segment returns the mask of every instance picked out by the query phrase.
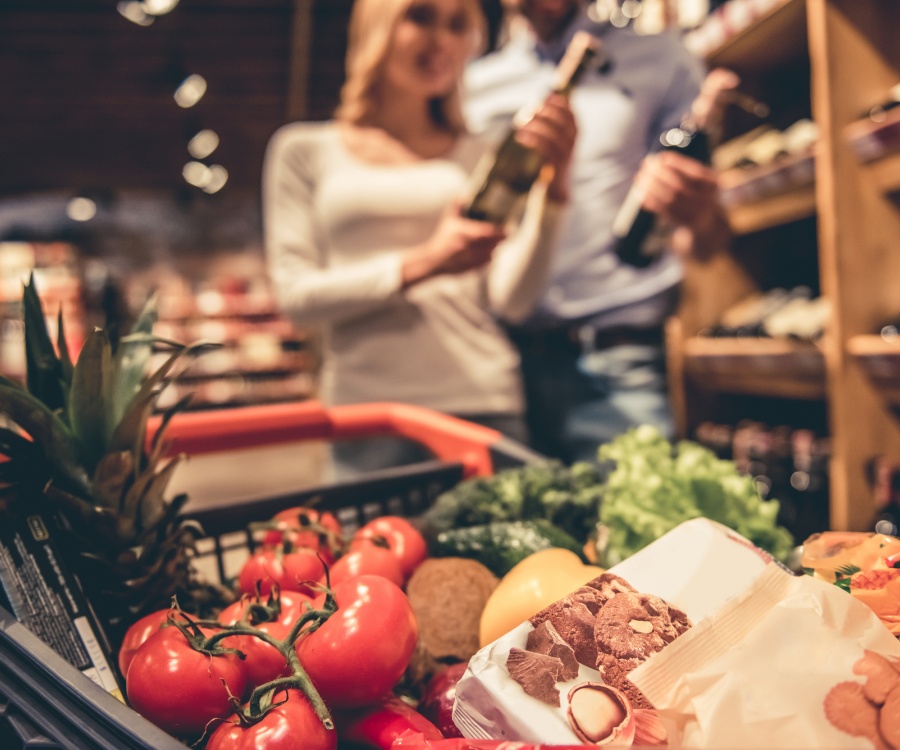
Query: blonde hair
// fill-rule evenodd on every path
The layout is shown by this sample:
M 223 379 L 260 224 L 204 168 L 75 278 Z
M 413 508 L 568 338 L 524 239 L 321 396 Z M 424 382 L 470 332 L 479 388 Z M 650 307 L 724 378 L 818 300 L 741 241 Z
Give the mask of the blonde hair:
M 335 114 L 337 120 L 360 125 L 376 112 L 378 105 L 378 85 L 395 28 L 414 0 L 355 0 L 349 21 L 347 54 L 345 63 L 346 77 L 340 96 L 340 103 Z M 458 85 L 444 96 L 433 99 L 430 103 L 430 111 L 435 123 L 457 134 L 466 130 L 461 105 Z M 478 0 L 462 0 L 473 38 L 473 55 L 484 37 L 486 22 Z

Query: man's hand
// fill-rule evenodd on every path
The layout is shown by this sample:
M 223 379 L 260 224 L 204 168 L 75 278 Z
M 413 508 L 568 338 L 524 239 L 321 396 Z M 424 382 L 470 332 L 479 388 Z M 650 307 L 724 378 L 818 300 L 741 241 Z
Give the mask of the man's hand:
M 731 236 L 726 216 L 718 198 L 717 174 L 714 169 L 696 160 L 673 151 L 664 151 L 646 157 L 636 177 L 636 182 L 643 193 L 642 206 L 677 227 L 673 236 L 673 250 L 680 256 L 692 256 L 700 260 L 727 247 Z
M 576 122 L 568 98 L 559 94 L 552 94 L 528 122 L 519 129 L 516 137 L 523 145 L 536 149 L 553 171 L 553 177 L 548 188 L 548 198 L 558 202 L 566 202 L 569 197 L 570 168 L 577 132 Z

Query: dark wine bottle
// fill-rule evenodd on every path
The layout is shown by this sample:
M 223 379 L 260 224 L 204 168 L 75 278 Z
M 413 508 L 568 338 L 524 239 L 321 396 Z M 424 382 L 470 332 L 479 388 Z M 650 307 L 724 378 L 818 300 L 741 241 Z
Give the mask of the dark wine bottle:
M 709 165 L 711 157 L 710 133 L 718 124 L 725 101 L 726 92 L 732 91 L 739 83 L 738 77 L 730 71 L 720 68 L 712 71 L 708 74 L 690 110 L 683 118 L 679 126 L 665 131 L 659 137 L 662 149 L 674 151 Z M 657 215 L 642 206 L 644 197 L 642 189 L 634 184 L 614 220 L 612 229 L 615 240 L 615 251 L 621 262 L 640 268 L 647 267 L 660 257 L 667 238 L 655 233 Z
M 503 224 L 507 221 L 520 198 L 527 194 L 545 166 L 541 155 L 534 149 L 521 144 L 516 137 L 518 128 L 525 124 L 532 115 L 532 110 L 521 110 L 514 118 L 512 126 L 495 152 L 487 156 L 476 171 L 473 182 L 476 187 L 473 197 L 463 209 L 463 215 L 469 218 Z M 588 32 L 580 31 L 574 36 L 557 68 L 553 93 L 568 95 L 599 52 L 600 42 Z
M 889 89 L 888 93 L 882 100 L 865 112 L 865 116 L 876 122 L 884 122 L 887 118 L 887 113 L 900 106 L 900 82 Z

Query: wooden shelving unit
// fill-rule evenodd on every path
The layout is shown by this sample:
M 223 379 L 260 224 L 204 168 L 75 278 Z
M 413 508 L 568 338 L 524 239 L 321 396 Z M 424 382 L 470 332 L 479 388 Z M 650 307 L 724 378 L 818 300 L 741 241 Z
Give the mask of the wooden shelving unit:
M 693 336 L 683 342 L 685 376 L 706 389 L 719 392 L 771 396 L 796 399 L 821 399 L 825 397 L 825 361 L 822 351 L 815 345 L 780 339 L 719 339 Z
M 859 335 L 847 340 L 847 352 L 859 365 L 887 403 L 896 413 L 900 408 L 900 349 L 900 338 L 886 339 L 879 335 Z
M 755 201 L 736 205 L 728 208 L 729 221 L 734 232 L 741 236 L 813 216 L 816 211 L 816 198 L 814 186 L 810 186 L 774 194 Z
M 900 6 L 878 0 L 788 0 L 706 57 L 710 66 L 728 66 L 741 76 L 748 91 L 795 116 L 794 107 L 808 96 L 808 110 L 799 116 L 811 116 L 819 128 L 813 187 L 783 192 L 728 208 L 736 236 L 734 253 L 710 262 L 687 262 L 681 313 L 667 327 L 672 399 L 680 432 L 687 436 L 710 412 L 709 402 L 731 397 L 745 408 L 748 396 L 790 411 L 793 404 L 821 402 L 831 440 L 830 515 L 832 529 L 865 530 L 874 514 L 874 502 L 865 473 L 866 464 L 877 454 L 900 460 L 900 343 L 870 335 L 888 320 L 900 319 L 900 209 L 895 199 L 900 186 L 900 151 L 865 161 L 858 156 L 847 133 L 863 127 L 859 118 L 900 80 L 900 45 L 896 45 L 896 29 L 900 27 Z M 818 345 L 768 340 L 741 341 L 704 338 L 697 335 L 715 324 L 723 311 L 750 293 L 796 282 L 797 268 L 787 264 L 776 238 L 791 225 L 790 244 L 805 227 L 809 224 L 809 266 L 805 280 L 827 298 L 833 313 L 827 332 Z M 783 93 L 787 82 L 809 82 L 806 91 Z M 790 271 L 791 281 L 778 280 Z

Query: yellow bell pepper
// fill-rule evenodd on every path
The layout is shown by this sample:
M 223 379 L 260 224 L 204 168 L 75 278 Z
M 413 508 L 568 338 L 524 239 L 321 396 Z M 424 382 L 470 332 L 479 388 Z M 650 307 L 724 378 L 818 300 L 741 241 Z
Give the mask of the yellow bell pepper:
M 516 627 L 548 605 L 565 596 L 584 584 L 602 574 L 605 569 L 592 565 L 587 565 L 572 551 L 560 548 L 549 548 L 533 553 L 514 566 L 501 580 L 488 599 L 481 615 L 479 637 L 481 647 L 485 646 Z

